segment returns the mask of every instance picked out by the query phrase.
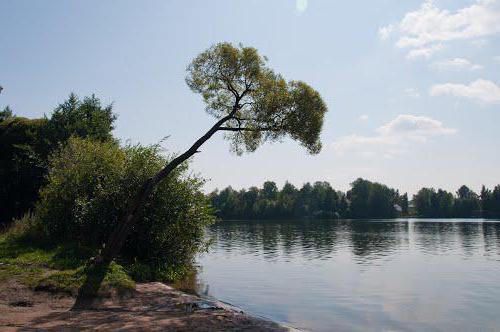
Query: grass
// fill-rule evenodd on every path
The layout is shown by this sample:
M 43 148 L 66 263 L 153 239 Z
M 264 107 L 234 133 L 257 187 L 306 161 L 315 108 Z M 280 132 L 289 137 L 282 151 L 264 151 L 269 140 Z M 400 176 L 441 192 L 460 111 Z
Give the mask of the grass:
M 20 283 L 33 289 L 75 295 L 85 279 L 85 264 L 94 252 L 88 248 L 83 248 L 73 245 L 45 246 L 37 240 L 36 234 L 30 234 L 25 228 L 15 227 L 0 235 L 0 290 L 3 285 L 7 285 L 6 281 L 10 280 Z M 99 291 L 100 295 L 107 296 L 114 292 L 121 293 L 135 289 L 135 283 L 126 272 L 122 266 L 113 262 L 106 275 Z
M 35 288 L 37 290 L 42 290 L 60 293 L 67 293 L 74 296 L 78 293 L 78 289 L 82 286 L 86 277 L 83 266 L 76 269 L 57 271 L 39 279 Z M 103 296 L 108 296 L 114 292 L 122 293 L 131 290 L 135 289 L 135 283 L 124 270 L 122 266 L 114 262 L 110 266 L 99 291 L 99 294 Z
M 19 282 L 25 285 L 32 287 L 36 285 L 36 283 L 43 274 L 45 272 L 41 268 L 12 265 L 2 265 L 0 268 L 0 285 L 6 285 L 6 281 L 10 279 L 14 279 Z M 2 286 L 0 286 L 1 291 Z

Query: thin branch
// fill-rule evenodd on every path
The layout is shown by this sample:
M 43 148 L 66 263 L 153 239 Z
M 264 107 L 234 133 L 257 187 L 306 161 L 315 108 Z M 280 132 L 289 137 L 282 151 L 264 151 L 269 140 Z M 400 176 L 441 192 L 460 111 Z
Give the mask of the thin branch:
M 277 131 L 280 129 L 276 127 L 262 127 L 256 128 L 238 127 L 240 128 L 234 127 L 221 127 L 217 130 L 226 131 L 232 131 L 236 132 L 241 131 L 250 131 L 254 132 L 259 131 Z
M 241 100 L 246 94 L 252 90 L 251 87 L 253 83 L 250 83 L 245 89 L 242 93 L 240 97 Z
M 238 123 L 238 127 L 241 128 L 242 124 L 240 119 L 237 117 L 233 117 Z
M 236 132 L 241 131 L 258 131 L 255 129 L 250 128 L 236 127 L 221 127 L 217 130 L 226 131 L 232 131 Z
M 242 108 L 247 105 L 252 105 L 255 103 L 253 102 L 244 102 L 246 103 L 242 103 L 240 106 L 240 108 Z
M 225 82 L 228 90 L 233 94 L 236 99 L 237 97 L 238 99 L 239 95 L 237 92 L 232 86 L 229 82 Z

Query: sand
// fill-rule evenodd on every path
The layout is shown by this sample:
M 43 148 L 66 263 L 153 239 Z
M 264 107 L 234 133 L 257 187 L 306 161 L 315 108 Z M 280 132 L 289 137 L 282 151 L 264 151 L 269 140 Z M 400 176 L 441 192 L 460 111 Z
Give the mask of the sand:
M 126 296 L 98 300 L 83 310 L 71 310 L 75 299 L 70 296 L 32 290 L 11 280 L 8 285 L 2 285 L 0 292 L 0 331 L 104 331 L 108 330 L 117 331 L 289 331 L 293 329 L 262 319 L 248 315 L 236 308 L 220 302 L 203 299 L 198 296 L 184 293 L 162 283 L 149 283 L 137 284 L 136 291 Z

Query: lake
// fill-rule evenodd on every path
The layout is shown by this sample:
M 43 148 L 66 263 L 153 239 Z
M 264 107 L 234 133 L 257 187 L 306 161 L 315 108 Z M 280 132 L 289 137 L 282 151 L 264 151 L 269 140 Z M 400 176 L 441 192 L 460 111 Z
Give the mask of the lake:
M 235 305 L 250 313 L 306 330 L 325 331 L 500 331 L 500 221 L 488 221 L 480 219 L 397 219 L 393 220 L 341 220 L 331 221 L 317 220 L 295 221 L 234 221 L 215 224 L 208 230 L 208 235 L 213 241 L 210 251 L 200 256 L 198 262 L 200 266 L 200 291 Z

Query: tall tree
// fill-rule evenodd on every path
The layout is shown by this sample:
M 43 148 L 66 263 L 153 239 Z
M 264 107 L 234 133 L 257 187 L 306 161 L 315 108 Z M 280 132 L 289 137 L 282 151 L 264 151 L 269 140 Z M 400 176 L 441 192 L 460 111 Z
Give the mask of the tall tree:
M 264 181 L 262 193 L 264 197 L 265 198 L 271 200 L 277 200 L 278 190 L 276 183 L 272 181 L 266 181 L 265 183 Z
M 47 172 L 47 157 L 68 140 L 72 136 L 94 139 L 100 141 L 112 140 L 112 130 L 116 116 L 112 111 L 112 105 L 101 106 L 100 100 L 93 95 L 82 99 L 71 93 L 69 98 L 57 107 L 49 118 L 29 119 L 13 115 L 11 109 L 7 106 L 0 114 L 0 177 L 0 218 L 0 222 L 7 222 L 14 217 L 19 217 L 32 207 L 38 197 L 38 192 L 41 186 L 45 182 L 44 177 Z
M 192 91 L 201 94 L 206 105 L 205 110 L 218 121 L 188 149 L 173 159 L 159 172 L 144 183 L 133 200 L 119 227 L 112 233 L 102 252 L 89 268 L 89 273 L 85 283 L 81 288 L 76 303 L 77 307 L 85 303 L 85 298 L 95 296 L 110 263 L 119 252 L 130 231 L 140 217 L 138 213 L 145 204 L 154 188 L 181 164 L 198 152 L 200 147 L 216 133 L 222 131 L 230 142 L 232 150 L 239 154 L 245 151 L 252 152 L 265 141 L 275 141 L 287 136 L 298 141 L 311 153 L 317 153 L 321 150 L 320 133 L 327 108 L 319 93 L 302 81 L 286 81 L 282 76 L 266 66 L 266 58 L 259 55 L 255 48 L 241 46 L 236 47 L 229 43 L 219 43 L 197 56 L 187 68 L 186 82 Z
M 76 136 L 85 138 L 90 137 L 96 140 L 102 141 L 111 140 L 114 127 L 114 123 L 117 117 L 112 110 L 112 104 L 103 107 L 100 101 L 95 95 L 87 96 L 81 99 L 72 92 L 68 98 L 54 110 L 48 123 L 46 136 L 53 143 L 66 141 L 71 136 Z
M 297 200 L 298 192 L 297 188 L 293 184 L 286 182 L 283 187 L 278 196 L 278 214 L 284 218 L 289 218 L 294 216 L 294 208 Z
M 491 210 L 490 217 L 499 218 L 500 218 L 500 185 L 496 185 L 498 186 L 495 186 L 491 194 L 491 203 L 490 201 L 491 206 Z
M 371 218 L 368 203 L 372 182 L 359 178 L 352 183 L 351 184 L 351 189 L 347 193 L 347 197 L 350 202 L 350 216 L 353 218 Z
M 463 185 L 457 190 L 457 197 L 454 204 L 454 217 L 461 217 L 465 218 L 472 217 L 479 214 L 480 206 L 480 201 L 478 195 L 467 186 Z
M 481 203 L 481 215 L 486 218 L 491 217 L 492 215 L 493 208 L 492 201 L 492 191 L 488 189 L 483 185 L 481 191 L 480 195 Z
M 401 208 L 401 215 L 403 216 L 407 216 L 409 213 L 409 205 L 408 194 L 406 193 L 399 197 L 399 202 L 398 202 Z
M 430 218 L 448 218 L 454 216 L 455 200 L 453 194 L 441 189 L 436 190 L 432 188 L 422 188 L 413 198 L 416 214 L 421 217 Z
M 469 188 L 465 185 L 463 185 L 458 189 L 457 194 L 458 198 L 463 199 L 465 199 L 470 198 L 470 197 L 475 195 L 475 193 Z
M 424 217 L 432 217 L 434 213 L 431 204 L 432 198 L 435 194 L 435 190 L 432 188 L 422 188 L 414 195 L 413 200 L 417 216 Z
M 43 143 L 43 135 L 41 135 L 47 123 L 46 119 L 29 119 L 18 117 L 10 117 L 0 122 L 0 225 L 8 223 L 14 218 L 22 216 L 27 210 L 31 209 L 38 196 L 38 190 L 43 182 L 46 171 L 43 160 L 44 159 L 40 152 L 40 147 Z
M 0 111 L 0 122 L 1 122 L 9 118 L 13 117 L 13 113 L 11 108 L 7 104 L 2 111 Z

